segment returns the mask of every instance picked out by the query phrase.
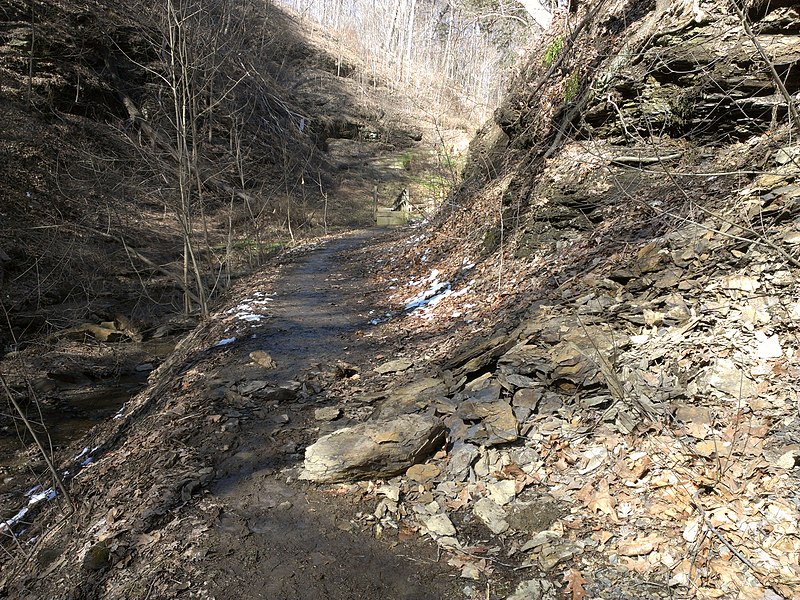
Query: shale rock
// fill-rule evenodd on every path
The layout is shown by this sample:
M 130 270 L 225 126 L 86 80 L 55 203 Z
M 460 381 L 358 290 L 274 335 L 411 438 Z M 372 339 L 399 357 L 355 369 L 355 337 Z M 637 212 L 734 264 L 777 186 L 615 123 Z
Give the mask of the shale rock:
M 323 437 L 306 449 L 304 468 L 300 478 L 318 482 L 331 482 L 392 476 L 423 460 L 443 443 L 445 438 L 445 428 L 439 419 L 421 415 L 409 414 L 385 420 L 368 422 L 340 430 Z

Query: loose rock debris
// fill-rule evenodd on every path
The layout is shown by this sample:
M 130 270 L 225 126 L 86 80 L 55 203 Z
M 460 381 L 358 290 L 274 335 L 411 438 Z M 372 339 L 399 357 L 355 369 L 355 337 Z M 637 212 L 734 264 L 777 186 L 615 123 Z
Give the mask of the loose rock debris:
M 432 354 L 438 388 L 433 396 L 404 406 L 440 415 L 448 427 L 448 447 L 427 461 L 441 472 L 424 483 L 408 475 L 384 483 L 399 491 L 399 501 L 374 518 L 378 535 L 393 527 L 416 529 L 437 541 L 464 578 L 496 581 L 504 569 L 527 569 L 554 576 L 562 592 L 577 597 L 797 598 L 800 585 L 797 484 L 798 451 L 797 324 L 800 320 L 800 291 L 794 266 L 764 243 L 745 246 L 730 234 L 738 217 L 729 205 L 707 220 L 677 227 L 625 256 L 595 262 L 552 292 L 540 286 L 541 272 L 524 281 L 536 269 L 563 270 L 566 258 L 549 266 L 534 260 L 517 271 L 506 287 L 510 304 L 527 293 L 540 299 L 523 318 L 456 347 L 451 337 Z M 445 298 L 428 310 L 426 322 L 381 324 L 385 330 L 434 337 L 454 325 L 467 330 L 494 310 L 485 283 L 496 263 L 475 267 L 468 294 Z M 426 282 L 425 271 L 456 272 L 470 248 L 436 252 L 437 232 L 414 237 L 415 253 L 426 257 L 422 274 L 393 293 L 399 306 Z M 793 224 L 769 228 L 766 240 L 792 239 Z M 752 188 L 762 204 L 771 202 L 768 190 L 785 183 L 785 178 Z M 547 597 L 532 578 L 531 597 Z M 388 279 L 400 270 L 390 260 L 384 271 Z M 453 292 L 467 283 L 451 277 Z M 508 599 L 528 592 L 510 589 Z

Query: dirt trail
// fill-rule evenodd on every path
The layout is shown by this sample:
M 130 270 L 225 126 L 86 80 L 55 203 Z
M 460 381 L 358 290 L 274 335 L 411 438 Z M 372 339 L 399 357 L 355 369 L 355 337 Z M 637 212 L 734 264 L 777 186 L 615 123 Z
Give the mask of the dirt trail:
M 217 464 L 218 478 L 209 488 L 222 509 L 206 540 L 208 552 L 210 591 L 217 598 L 347 599 L 354 598 L 419 599 L 453 597 L 454 580 L 436 560 L 436 547 L 419 542 L 392 550 L 351 517 L 359 510 L 369 510 L 352 497 L 331 503 L 331 497 L 293 479 L 302 458 L 302 447 L 317 438 L 314 408 L 332 404 L 341 406 L 346 417 L 359 407 L 329 392 L 301 394 L 293 403 L 274 402 L 270 410 L 257 412 L 262 418 L 243 419 L 230 453 Z M 370 310 L 379 310 L 369 302 L 368 266 L 358 251 L 375 236 L 375 232 L 363 232 L 328 243 L 285 268 L 274 285 L 269 322 L 252 329 L 253 338 L 235 346 L 217 375 L 227 382 L 263 379 L 276 385 L 289 379 L 307 380 L 311 373 L 326 371 L 339 360 L 366 367 L 376 349 L 358 328 L 367 326 Z M 250 351 L 264 350 L 274 357 L 278 367 L 267 372 L 248 360 Z M 341 421 L 327 426 L 331 429 L 341 427 Z
M 130 403 L 122 420 L 110 421 L 89 434 L 101 451 L 70 483 L 79 507 L 69 531 L 56 525 L 60 515 L 53 511 L 30 530 L 47 531 L 32 561 L 10 564 L 0 572 L 0 596 L 27 598 L 170 598 L 174 597 L 272 599 L 433 599 L 458 597 L 458 578 L 439 558 L 436 546 L 412 533 L 389 528 L 379 536 L 364 516 L 375 510 L 374 496 L 365 497 L 364 486 L 318 487 L 297 480 L 306 446 L 327 432 L 366 418 L 372 410 L 363 379 L 336 374 L 336 363 L 342 360 L 368 372 L 378 347 L 386 352 L 386 340 L 373 342 L 369 332 L 370 310 L 381 311 L 370 299 L 383 297 L 369 276 L 373 269 L 366 250 L 380 233 L 373 230 L 335 239 L 321 246 L 289 255 L 280 266 L 239 283 L 230 295 L 229 307 L 241 307 L 247 298 L 260 298 L 261 320 L 246 320 L 226 308 L 190 335 L 155 376 L 148 390 Z M 332 422 L 315 420 L 315 408 L 335 405 L 342 415 Z M 257 349 L 271 354 L 278 366 L 267 369 L 250 358 Z M 271 393 L 293 379 L 292 394 Z M 235 336 L 237 341 L 221 345 L 217 341 Z
M 256 331 L 258 338 L 247 345 L 247 351 L 264 350 L 276 357 L 277 368 L 269 373 L 273 380 L 283 376 L 289 379 L 296 378 L 315 366 L 336 360 L 353 361 L 368 361 L 370 346 L 369 340 L 353 335 L 359 327 L 365 327 L 369 319 L 368 312 L 375 307 L 368 306 L 364 279 L 371 265 L 362 264 L 363 258 L 356 252 L 377 235 L 374 231 L 366 231 L 336 240 L 303 256 L 301 260 L 285 269 L 275 284 L 268 309 L 272 317 L 268 325 Z

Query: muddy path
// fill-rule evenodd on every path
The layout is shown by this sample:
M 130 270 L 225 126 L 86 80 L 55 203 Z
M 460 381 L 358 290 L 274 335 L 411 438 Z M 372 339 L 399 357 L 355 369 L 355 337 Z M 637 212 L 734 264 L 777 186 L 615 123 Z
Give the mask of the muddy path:
M 364 486 L 317 486 L 297 480 L 306 447 L 325 433 L 369 417 L 379 380 L 370 386 L 362 379 L 387 350 L 386 341 L 371 338 L 369 321 L 386 309 L 377 301 L 386 295 L 369 278 L 375 267 L 365 250 L 382 233 L 369 231 L 338 238 L 288 256 L 279 267 L 239 283 L 231 293 L 226 307 L 188 337 L 151 380 L 150 388 L 127 405 L 124 416 L 88 434 L 98 449 L 90 462 L 69 481 L 79 509 L 66 529 L 57 510 L 43 516 L 24 533 L 36 541 L 29 560 L 10 561 L 0 574 L 0 597 L 167 598 L 171 597 L 303 599 L 334 598 L 436 599 L 457 597 L 458 579 L 440 558 L 436 545 L 402 529 L 382 528 L 364 517 L 375 510 L 374 495 L 368 496 Z M 326 407 L 336 414 L 321 421 L 317 410 Z
M 371 267 L 358 252 L 376 235 L 373 231 L 342 238 L 315 250 L 285 269 L 275 284 L 268 304 L 269 324 L 252 328 L 251 338 L 231 350 L 229 363 L 217 372 L 223 382 L 264 381 L 277 387 L 289 380 L 305 381 L 304 391 L 292 402 L 276 401 L 262 419 L 243 419 L 234 445 L 236 450 L 218 464 L 219 477 L 210 487 L 211 493 L 225 506 L 209 538 L 209 552 L 224 558 L 214 564 L 214 594 L 220 597 L 307 599 L 326 598 L 448 598 L 452 578 L 436 560 L 435 546 L 414 542 L 391 548 L 353 519 L 355 512 L 364 509 L 354 497 L 336 501 L 312 487 L 299 484 L 292 477 L 302 461 L 302 447 L 315 439 L 325 424 L 314 420 L 314 410 L 324 406 L 340 406 L 343 417 L 326 428 L 336 429 L 360 408 L 357 401 L 340 396 L 324 382 L 326 376 L 342 378 L 341 362 L 360 370 L 368 367 L 378 349 L 376 342 L 362 334 L 373 312 L 382 310 L 369 300 L 373 292 L 365 278 Z M 267 352 L 277 365 L 266 371 L 254 362 L 242 363 L 255 351 Z

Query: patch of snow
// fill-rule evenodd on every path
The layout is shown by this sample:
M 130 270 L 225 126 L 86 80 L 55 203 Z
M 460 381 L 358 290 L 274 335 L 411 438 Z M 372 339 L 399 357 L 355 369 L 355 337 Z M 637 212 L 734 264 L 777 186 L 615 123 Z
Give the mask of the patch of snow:
M 245 298 L 236 306 L 227 310 L 225 314 L 233 315 L 236 319 L 248 322 L 259 322 L 267 316 L 256 311 L 256 307 L 264 307 L 274 300 L 263 292 L 254 292 L 251 298 Z
M 260 314 L 254 313 L 241 313 L 236 315 L 238 319 L 249 322 L 260 322 L 262 318 L 265 318 L 265 316 Z
M 11 532 L 12 528 L 20 522 L 28 513 L 30 508 L 43 501 L 50 501 L 56 498 L 57 494 L 53 487 L 38 493 L 33 493 L 39 486 L 37 486 L 29 492 L 30 497 L 27 506 L 19 510 L 17 514 L 7 520 L 0 522 L 0 533 L 6 533 Z
M 29 511 L 28 507 L 24 507 L 14 516 L 4 522 L 0 522 L 0 533 L 10 532 L 12 528 L 26 516 Z
M 427 318 L 432 318 L 431 309 L 448 297 L 458 297 L 466 294 L 474 281 L 472 281 L 459 291 L 453 291 L 451 283 L 447 281 L 439 281 L 440 272 L 435 268 L 426 279 L 421 281 L 411 281 L 411 285 L 429 284 L 429 287 L 422 292 L 406 301 L 404 308 L 407 311 L 416 311 L 421 316 Z
M 237 340 L 236 336 L 231 338 L 226 338 L 219 341 L 212 346 L 213 347 L 220 347 L 228 345 L 235 342 Z
M 412 311 L 424 307 L 434 305 L 439 302 L 444 294 L 449 294 L 451 287 L 449 282 L 444 282 L 436 280 L 428 288 L 416 296 L 407 300 L 403 310 Z
M 126 404 L 123 404 L 117 412 L 113 417 L 113 419 L 120 419 L 124 416 L 126 407 Z
M 43 501 L 51 501 L 57 497 L 57 493 L 52 487 L 39 493 L 32 495 L 29 501 L 28 506 L 29 507 L 33 506 Z

